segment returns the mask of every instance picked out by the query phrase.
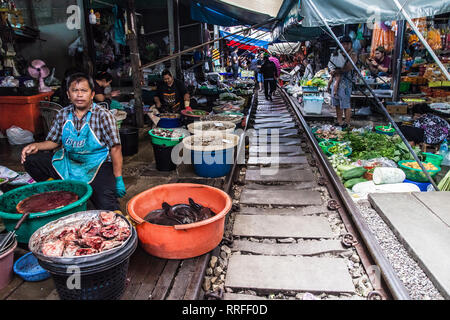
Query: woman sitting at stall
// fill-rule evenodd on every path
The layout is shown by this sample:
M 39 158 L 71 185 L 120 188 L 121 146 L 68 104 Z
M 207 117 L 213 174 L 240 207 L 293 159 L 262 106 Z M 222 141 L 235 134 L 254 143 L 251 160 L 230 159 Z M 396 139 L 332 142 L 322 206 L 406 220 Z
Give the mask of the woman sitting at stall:
M 425 103 L 415 105 L 412 109 L 414 122 L 413 122 L 412 126 L 401 126 L 399 127 L 405 137 L 412 145 L 424 143 L 430 145 L 438 145 L 443 141 L 448 138 L 450 131 L 450 126 L 447 121 L 436 115 L 428 113 L 430 109 L 426 103 Z M 422 150 L 425 149 L 423 144 Z
M 157 94 L 154 98 L 155 103 L 156 107 L 160 112 L 165 113 L 180 113 L 181 109 L 185 109 L 190 110 L 190 95 L 182 81 L 174 78 L 169 70 L 165 69 L 162 73 L 163 82 L 159 84 L 157 90 Z
M 112 91 L 110 86 L 113 79 L 111 75 L 107 72 L 98 72 L 95 77 L 94 86 L 94 90 L 95 94 L 94 99 L 95 102 L 107 102 L 109 106 L 112 100 L 111 97 L 116 97 L 120 95 L 120 90 Z

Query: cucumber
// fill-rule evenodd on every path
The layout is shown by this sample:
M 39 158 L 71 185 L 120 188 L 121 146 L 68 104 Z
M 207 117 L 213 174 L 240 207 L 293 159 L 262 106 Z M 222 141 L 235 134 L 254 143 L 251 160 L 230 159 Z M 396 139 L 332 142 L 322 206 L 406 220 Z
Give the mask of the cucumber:
M 342 177 L 344 180 L 348 180 L 356 178 L 360 178 L 368 171 L 364 168 L 362 167 L 357 167 L 343 172 Z
M 338 171 L 344 172 L 350 170 L 354 168 L 358 168 L 356 166 L 352 165 L 340 165 L 337 167 Z
M 361 178 L 354 178 L 345 182 L 344 185 L 347 188 L 352 189 L 354 185 L 358 184 L 359 183 L 368 181 L 367 179 Z

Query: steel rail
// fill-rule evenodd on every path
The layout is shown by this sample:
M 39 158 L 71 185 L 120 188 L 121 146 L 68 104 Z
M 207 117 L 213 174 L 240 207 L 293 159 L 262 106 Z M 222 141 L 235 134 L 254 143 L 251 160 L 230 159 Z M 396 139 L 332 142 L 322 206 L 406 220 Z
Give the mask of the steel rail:
M 426 169 L 421 161 L 418 157 L 405 137 L 380 100 L 371 87 L 370 87 L 359 69 L 351 58 L 349 54 L 345 49 L 327 22 L 314 3 L 310 0 L 304 0 L 313 8 L 314 12 L 326 27 L 333 38 L 343 53 L 351 64 L 353 68 L 361 79 L 377 103 L 379 108 L 389 121 L 396 131 L 396 132 L 400 137 L 420 167 L 427 178 L 433 186 L 436 191 L 440 191 L 437 185 Z
M 325 172 L 332 184 L 341 202 L 350 216 L 371 257 L 380 269 L 382 279 L 388 288 L 390 293 L 395 300 L 409 300 L 411 299 L 405 287 L 395 272 L 392 266 L 383 253 L 382 249 L 366 224 L 359 210 L 356 206 L 341 182 L 335 171 L 326 159 L 311 132 L 309 127 L 301 113 L 295 105 L 292 100 L 283 89 L 278 88 L 284 98 L 292 108 L 304 130 L 304 134 L 308 139 L 313 150 Z M 354 247 L 361 253 L 362 248 L 358 245 Z M 346 218 L 341 215 L 342 219 Z

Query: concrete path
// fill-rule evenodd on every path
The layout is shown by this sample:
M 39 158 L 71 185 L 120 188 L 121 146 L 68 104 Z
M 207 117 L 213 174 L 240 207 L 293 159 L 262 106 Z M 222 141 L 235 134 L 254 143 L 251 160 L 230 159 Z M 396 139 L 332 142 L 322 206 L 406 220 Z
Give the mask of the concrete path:
M 436 194 L 432 196 L 428 196 L 416 193 L 390 193 L 369 194 L 369 200 L 380 215 L 392 229 L 399 239 L 418 262 L 438 289 L 446 299 L 450 299 L 450 229 L 441 217 L 443 213 L 442 209 L 448 206 L 449 196 L 450 192 L 430 192 Z M 433 207 L 433 211 L 429 209 Z

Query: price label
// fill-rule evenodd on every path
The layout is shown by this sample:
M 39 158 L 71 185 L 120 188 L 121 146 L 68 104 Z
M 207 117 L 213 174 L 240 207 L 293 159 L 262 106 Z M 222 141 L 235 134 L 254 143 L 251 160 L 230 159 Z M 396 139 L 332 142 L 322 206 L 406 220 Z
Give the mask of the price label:
M 223 127 L 224 126 L 223 123 L 215 123 L 213 124 L 217 127 Z

